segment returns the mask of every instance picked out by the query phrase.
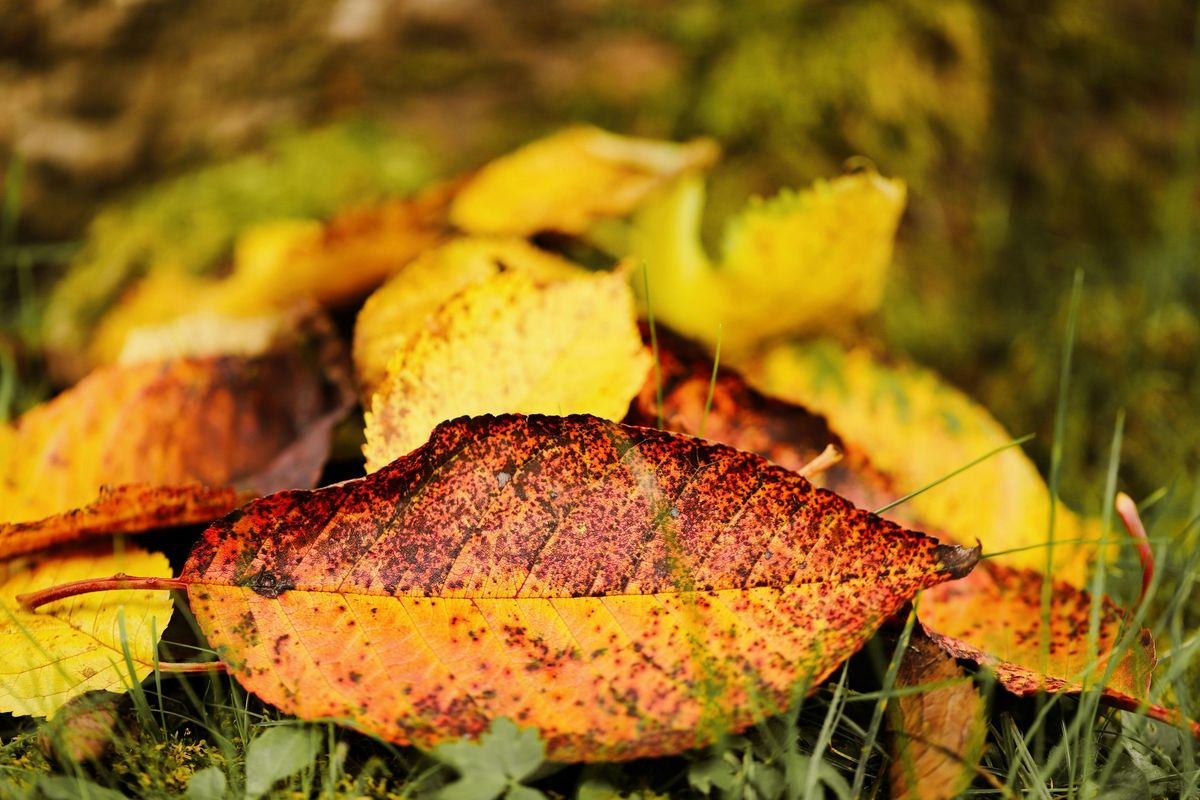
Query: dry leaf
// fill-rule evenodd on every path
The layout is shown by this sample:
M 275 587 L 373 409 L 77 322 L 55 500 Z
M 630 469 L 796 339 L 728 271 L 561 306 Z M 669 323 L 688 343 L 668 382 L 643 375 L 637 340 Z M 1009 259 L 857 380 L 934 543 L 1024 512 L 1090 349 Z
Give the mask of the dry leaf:
M 1090 665 L 1088 649 L 1092 595 L 1057 579 L 1052 582 L 1049 641 L 1043 646 L 1041 597 L 1043 578 L 1036 570 L 1008 568 L 989 558 L 965 581 L 924 594 L 919 617 L 928 634 L 951 655 L 991 667 L 1004 689 L 1022 696 L 1040 691 L 1077 693 L 1086 685 L 1099 685 L 1124 630 L 1124 613 L 1106 596 L 1099 599 L 1100 626 L 1096 634 L 1099 662 Z M 1151 673 L 1156 662 L 1154 642 L 1148 630 L 1142 629 L 1125 652 L 1121 653 L 1103 688 L 1115 696 L 1147 702 Z
M 121 550 L 101 549 L 0 562 L 0 652 L 4 653 L 4 678 L 0 683 L 0 712 L 22 715 L 48 716 L 72 698 L 92 690 L 124 692 L 129 685 L 146 677 L 153 669 L 157 640 L 168 624 L 173 608 L 169 593 L 137 590 L 77 596 L 56 602 L 31 613 L 20 609 L 15 596 L 51 585 L 122 572 L 155 577 L 170 577 L 172 572 L 165 556 L 127 545 Z M 136 674 L 129 675 L 126 652 Z
M 704 180 L 698 175 L 686 176 L 645 206 L 636 216 L 630 254 L 645 264 L 645 274 L 634 275 L 634 285 L 657 318 L 679 332 L 713 347 L 720 336 L 727 354 L 739 357 L 764 341 L 787 334 L 809 333 L 841 327 L 878 307 L 897 225 L 906 200 L 904 184 L 866 172 L 818 182 L 802 192 L 788 192 L 752 203 L 727 225 L 719 259 L 711 261 L 701 243 L 700 228 L 704 202 Z
M 953 800 L 969 787 L 977 771 L 987 735 L 986 707 L 978 690 L 960 666 L 918 628 L 913 634 L 896 677 L 897 689 L 929 685 L 928 690 L 915 694 L 904 694 L 891 701 L 888 707 L 891 742 L 888 772 L 892 800 Z
M 304 718 L 339 717 L 387 739 L 429 747 L 456 737 L 477 735 L 502 716 L 539 729 L 552 761 L 608 760 L 667 754 L 704 744 L 723 731 L 741 729 L 811 690 L 917 591 L 969 571 L 978 551 L 944 545 L 875 517 L 756 456 L 684 437 L 582 417 L 505 416 L 458 420 L 438 426 L 426 445 L 368 477 L 313 492 L 288 492 L 264 498 L 211 526 L 182 572 L 193 611 L 206 636 L 245 687 L 284 711 Z
M 61 707 L 42 728 L 38 736 L 38 746 L 44 755 L 78 763 L 97 760 L 111 750 L 117 735 L 117 727 L 122 707 L 128 699 L 127 695 L 104 691 L 91 691 L 73 698 Z
M 234 508 L 253 494 L 315 485 L 328 453 L 331 425 L 346 409 L 348 387 L 332 384 L 302 352 L 290 349 L 254 358 L 192 358 L 101 368 L 71 389 L 22 416 L 11 426 L 0 426 L 0 514 L 0 554 L 7 556 L 94 534 L 139 530 L 209 520 Z
M 526 272 L 538 282 L 547 282 L 577 278 L 588 274 L 585 270 L 559 257 L 541 250 L 521 239 L 480 237 L 455 240 L 427 251 L 368 297 L 357 317 L 354 334 L 354 361 L 361 393 L 367 405 L 386 377 L 388 363 L 400 346 L 426 326 L 427 319 L 444 303 L 460 291 L 510 269 Z
M 366 420 L 367 471 L 372 472 L 423 443 L 438 422 L 464 415 L 510 412 L 531 413 L 589 413 L 612 419 L 622 419 L 652 364 L 638 334 L 627 278 L 620 272 L 542 284 L 526 272 L 518 270 L 499 274 L 465 289 L 427 318 L 425 326 L 393 355 L 386 379 L 374 396 Z
M 1055 583 L 1052 604 L 1057 613 L 1048 645 L 1053 658 L 1042 664 L 1037 633 L 1041 602 L 1041 579 L 1035 571 L 1007 569 L 992 559 L 963 581 L 927 592 L 920 616 L 928 629 L 954 655 L 995 666 L 1004 687 L 1021 695 L 1041 687 L 1051 691 L 1079 691 L 1074 678 L 1083 667 L 1090 596 L 1064 583 Z M 908 426 L 903 439 L 917 454 L 923 424 L 932 436 L 973 435 L 998 429 L 998 424 L 962 395 L 913 368 L 887 368 L 868 361 L 875 384 L 847 375 L 844 361 L 821 365 L 819 348 L 803 364 L 814 372 L 807 382 L 846 400 L 850 397 L 876 414 L 870 429 L 866 410 L 851 419 L 854 429 L 871 444 L 883 446 L 890 466 L 898 468 L 887 424 L 896 424 L 900 415 Z M 713 388 L 713 404 L 706 423 L 706 435 L 735 446 L 756 451 L 794 470 L 802 467 L 827 441 L 842 444 L 821 418 L 780 400 L 764 397 L 743 385 L 735 372 L 720 372 Z M 711 365 L 700 351 L 669 332 L 658 329 L 660 368 L 663 384 L 663 418 L 669 428 L 683 432 L 697 432 L 711 380 Z M 1129 709 L 1146 699 L 1154 643 L 1144 631 L 1138 645 L 1124 659 L 1105 692 L 1108 701 Z M 847 458 L 824 473 L 838 491 L 855 498 L 865 492 L 874 504 L 887 494 L 887 483 L 857 451 L 863 444 L 847 444 Z M 1118 634 L 1122 612 L 1104 597 L 1099 655 L 1110 654 Z M 652 421 L 657 408 L 657 386 L 653 375 L 639 396 L 629 417 L 642 425 Z M 989 520 L 973 522 L 960 513 L 951 532 L 980 530 Z M 910 519 L 925 508 L 918 497 L 896 510 Z M 778 350 L 765 360 L 769 376 L 771 368 L 780 369 Z M 976 477 L 970 472 L 945 488 L 954 489 Z M 843 357 L 848 363 L 865 356 L 852 353 Z M 957 422 L 956 412 L 968 423 Z
M 471 233 L 525 236 L 546 230 L 580 235 L 599 219 L 626 215 L 635 209 L 651 192 L 685 172 L 709 167 L 720 154 L 712 140 L 699 139 L 683 144 L 620 136 L 589 126 L 577 126 L 566 129 L 525 146 L 484 166 L 466 181 L 451 205 L 450 219 L 458 228 Z

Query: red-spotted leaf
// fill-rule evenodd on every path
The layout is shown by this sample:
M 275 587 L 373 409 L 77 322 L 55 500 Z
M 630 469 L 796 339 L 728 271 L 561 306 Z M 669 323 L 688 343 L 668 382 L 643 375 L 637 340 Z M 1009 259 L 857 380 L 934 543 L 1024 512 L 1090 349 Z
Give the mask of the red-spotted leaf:
M 246 688 L 287 712 L 306 718 L 339 717 L 392 741 L 428 747 L 461 736 L 476 736 L 501 717 L 540 731 L 552 761 L 623 759 L 679 752 L 780 710 L 822 680 L 916 592 L 971 570 L 978 551 L 947 545 L 880 519 L 756 456 L 686 437 L 584 417 L 508 416 L 459 419 L 436 427 L 427 444 L 367 477 L 311 492 L 285 492 L 256 501 L 209 527 L 182 572 L 193 611 L 207 637 Z
M 1124 613 L 1106 596 L 1098 599 L 1099 627 L 1096 633 L 1096 661 L 1089 653 L 1089 633 L 1093 596 L 1062 581 L 1053 580 L 1048 633 L 1043 633 L 1041 600 L 1043 576 L 1034 570 L 1007 567 L 988 560 L 962 583 L 925 594 L 919 616 L 928 634 L 952 655 L 992 667 L 999 681 L 1008 691 L 1025 696 L 1039 691 L 1078 692 L 1086 685 L 1098 685 L 1104 677 L 1105 692 L 1120 705 L 1130 705 L 1121 698 L 1133 698 L 1133 705 L 1148 698 L 1151 672 L 1156 660 L 1154 642 L 1148 630 L 1139 630 L 1123 650 L 1118 647 L 1125 632 Z
M 953 655 L 995 667 L 1000 685 L 1017 694 L 1029 694 L 1037 690 L 1079 692 L 1085 673 L 1091 595 L 1064 581 L 1054 581 L 1047 660 L 1040 655 L 1041 573 L 1003 567 L 989 560 L 986 567 L 975 571 L 968 579 L 940 587 L 927 595 L 919 616 L 932 637 Z M 866 507 L 879 508 L 892 498 L 889 481 L 853 443 L 845 444 L 824 418 L 803 408 L 755 391 L 736 372 L 721 369 L 712 383 L 712 361 L 702 350 L 659 327 L 657 332 L 662 393 L 661 413 L 666 428 L 695 434 L 703 424 L 706 437 L 761 454 L 791 469 L 801 469 L 829 443 L 844 449 L 844 459 L 813 479 Z M 1107 662 L 1115 660 L 1103 695 L 1108 704 L 1135 709 L 1148 697 L 1149 678 L 1154 662 L 1154 643 L 1148 631 L 1142 631 L 1118 659 L 1111 656 L 1120 636 L 1123 612 L 1106 597 L 1100 600 L 1101 618 L 1097 638 L 1099 666 L 1087 673 L 1092 684 L 1104 679 Z M 628 421 L 652 425 L 659 412 L 659 384 L 653 374 L 632 406 Z M 889 511 L 888 518 L 926 528 L 910 506 L 903 505 Z M 937 531 L 950 540 L 972 541 L 972 530 Z M 938 490 L 951 495 L 956 484 L 952 483 Z M 706 416 L 705 409 L 711 384 L 712 399 Z

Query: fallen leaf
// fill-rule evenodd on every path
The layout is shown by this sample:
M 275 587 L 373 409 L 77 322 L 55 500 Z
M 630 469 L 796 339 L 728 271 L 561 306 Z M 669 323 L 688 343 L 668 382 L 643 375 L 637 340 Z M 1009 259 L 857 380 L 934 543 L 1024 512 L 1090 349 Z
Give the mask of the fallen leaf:
M 432 185 L 411 198 L 395 199 L 344 209 L 323 225 L 308 222 L 295 226 L 284 221 L 249 229 L 238 239 L 232 278 L 239 292 L 258 297 L 301 296 L 314 298 L 321 305 L 335 305 L 359 299 L 412 261 L 417 255 L 445 238 L 448 206 L 457 191 L 460 182 L 452 181 Z
M 445 237 L 444 213 L 453 189 L 448 185 L 438 185 L 410 199 L 392 200 L 345 211 L 324 224 L 315 220 L 275 220 L 254 226 L 241 233 L 235 241 L 231 274 L 223 277 L 198 276 L 171 265 L 161 265 L 126 292 L 98 323 L 88 351 L 91 364 L 110 364 L 131 347 L 130 337 L 149 327 L 168 331 L 180 317 L 215 317 L 227 320 L 257 336 L 254 326 L 299 304 L 336 305 L 365 295 L 423 251 Z M 244 352 L 244 345 L 226 352 Z
M 599 219 L 626 215 L 635 209 L 652 192 L 685 172 L 707 168 L 718 158 L 719 150 L 711 140 L 699 139 L 683 144 L 615 135 L 591 126 L 574 126 L 531 143 L 482 167 L 459 191 L 450 209 L 450 219 L 456 226 L 469 233 L 525 236 L 544 231 L 581 234 Z
M 270 351 L 282 340 L 291 336 L 294 330 L 289 315 L 280 312 L 256 316 L 232 316 L 203 311 L 181 316 L 160 324 L 151 324 L 131 330 L 124 338 L 122 348 L 116 360 L 120 364 L 135 364 L 148 361 L 165 361 L 179 358 L 201 356 L 257 356 Z
M 441 305 L 463 290 L 509 269 L 524 271 L 539 282 L 567 280 L 588 275 L 581 267 L 535 247 L 522 239 L 478 237 L 454 240 L 425 252 L 367 298 L 357 317 L 354 334 L 354 361 L 361 394 L 367 405 L 386 377 L 388 364 L 400 346 L 425 327 L 428 319 Z
M 1005 689 L 1019 695 L 1030 695 L 1038 691 L 1079 693 L 1085 685 L 1096 686 L 1108 670 L 1112 671 L 1104 685 L 1105 693 L 1148 702 L 1151 673 L 1156 662 L 1153 637 L 1143 628 L 1125 651 L 1117 654 L 1115 664 L 1110 665 L 1125 626 L 1125 614 L 1106 596 L 1099 598 L 1100 624 L 1096 635 L 1098 662 L 1090 664 L 1088 649 L 1092 595 L 1056 578 L 1052 584 L 1048 643 L 1043 644 L 1041 599 L 1043 576 L 1032 569 L 1014 569 L 987 559 L 964 581 L 924 593 L 918 618 L 931 638 L 953 656 L 988 666 Z
M 120 532 L 134 532 L 209 522 L 235 509 L 260 494 L 227 486 L 212 487 L 195 483 L 184 485 L 168 486 L 145 484 L 101 485 L 94 500 L 66 511 L 23 522 L 0 523 L 0 559 L 30 553 L 70 541 Z
M 705 196 L 702 176 L 687 175 L 643 207 L 635 218 L 629 254 L 645 264 L 645 274 L 635 274 L 633 284 L 657 319 L 685 335 L 713 347 L 719 336 L 727 353 L 739 357 L 763 342 L 779 336 L 840 328 L 879 307 L 895 234 L 905 201 L 905 185 L 867 171 L 817 183 L 802 192 L 786 191 L 771 199 L 754 201 L 727 225 L 719 258 L 714 264 L 702 247 L 700 228 Z
M 824 415 L 844 440 L 848 450 L 859 450 L 905 494 L 922 489 L 1013 439 L 986 410 L 932 372 L 911 364 L 883 362 L 862 347 L 846 350 L 831 341 L 787 344 L 771 349 L 749 372 L 749 378 L 758 388 Z M 996 454 L 962 474 L 907 501 L 898 511 L 961 543 L 982 542 L 985 552 L 1015 550 L 990 559 L 1010 566 L 1044 569 L 1051 503 L 1050 493 L 1032 461 L 1015 446 Z M 1053 575 L 1078 586 L 1083 583 L 1098 534 L 1096 521 L 1080 518 L 1059 501 L 1056 511 Z
M 888 706 L 891 740 L 888 772 L 892 800 L 952 800 L 968 788 L 976 775 L 987 735 L 986 707 L 978 690 L 958 663 L 918 629 L 913 634 L 896 677 L 896 688 L 901 689 L 929 686 L 924 692 L 898 695 Z M 921 607 L 929 600 L 925 594 Z
M 157 640 L 171 617 L 173 606 L 168 592 L 135 590 L 71 597 L 30 612 L 20 609 L 15 596 L 37 588 L 118 572 L 168 578 L 173 574 L 165 556 L 127 545 L 115 553 L 111 548 L 0 562 L 0 652 L 4 653 L 4 679 L 0 683 L 0 712 L 22 715 L 48 716 L 72 698 L 89 691 L 101 690 L 121 692 L 153 671 Z
M 243 686 L 284 711 L 304 718 L 339 717 L 384 738 L 428 748 L 450 739 L 478 735 L 501 716 L 539 730 L 552 761 L 625 759 L 679 752 L 780 710 L 817 685 L 918 590 L 962 574 L 976 562 L 977 551 L 946 545 L 873 516 L 756 456 L 685 437 L 585 417 L 491 416 L 444 423 L 422 447 L 372 475 L 312 492 L 288 492 L 257 500 L 207 529 L 181 574 L 202 631 Z
M 393 355 L 387 374 L 366 415 L 366 470 L 371 473 L 423 443 L 438 422 L 463 415 L 510 412 L 563 414 L 588 413 L 612 419 L 622 419 L 650 368 L 651 358 L 642 345 L 635 322 L 632 296 L 623 272 L 587 275 L 572 280 L 541 283 L 532 275 L 517 269 L 468 286 L 427 318 L 424 327 Z
M 756 451 L 793 470 L 803 467 L 827 442 L 846 447 L 847 458 L 822 474 L 839 493 L 857 499 L 865 496 L 876 508 L 887 495 L 887 482 L 857 450 L 870 444 L 873 455 L 881 445 L 889 466 L 900 470 L 912 461 L 899 460 L 893 450 L 911 446 L 910 456 L 929 450 L 918 442 L 924 424 L 933 436 L 972 436 L 977 448 L 1004 442 L 1002 429 L 984 411 L 930 374 L 911 367 L 884 367 L 857 351 L 845 355 L 827 345 L 804 352 L 807 360 L 781 361 L 793 357 L 786 349 L 770 353 L 763 364 L 767 379 L 794 375 L 798 364 L 812 371 L 802 385 L 818 387 L 813 394 L 828 404 L 830 394 L 850 408 L 835 408 L 835 426 L 850 412 L 851 428 L 868 443 L 843 444 L 823 419 L 791 404 L 761 395 L 744 385 L 735 371 L 719 371 L 704 435 L 739 448 Z M 1042 687 L 1048 691 L 1079 691 L 1073 678 L 1083 667 L 1090 595 L 1056 580 L 1052 606 L 1056 611 L 1049 644 L 1053 658 L 1043 664 L 1040 657 L 1041 580 L 1037 571 L 1002 567 L 994 557 L 964 580 L 926 592 L 921 614 L 927 630 L 954 655 L 995 666 L 1005 688 L 1023 695 Z M 657 332 L 665 425 L 674 431 L 696 433 L 703 417 L 713 368 L 702 351 L 660 327 Z M 1138 643 L 1122 660 L 1105 698 L 1114 705 L 1135 710 L 1146 698 L 1155 645 L 1146 631 Z M 636 400 L 628 420 L 651 425 L 658 410 L 657 383 L 653 374 Z M 1102 634 L 1099 638 L 1099 655 L 1110 654 L 1119 632 L 1123 612 L 1103 597 Z M 948 533 L 986 529 L 988 518 L 972 522 L 966 510 L 949 517 L 941 504 L 932 506 L 935 517 L 959 525 Z M 929 508 L 918 496 L 897 509 L 906 520 L 937 531 L 937 526 L 922 516 Z M 1034 492 L 1027 472 L 1000 471 L 999 476 Z M 890 427 L 899 420 L 912 427 L 901 442 Z M 958 490 L 978 475 L 973 471 L 945 488 Z M 1068 515 L 1065 525 L 1082 524 Z M 1029 463 L 1020 455 L 1018 471 Z M 900 475 L 912 482 L 910 471 Z
M 147 275 L 165 269 L 193 277 L 215 276 L 226 263 L 237 234 L 256 224 L 280 218 L 325 219 L 347 205 L 408 194 L 431 178 L 433 162 L 427 150 L 376 125 L 349 123 L 278 137 L 259 152 L 200 169 L 154 186 L 131 199 L 105 208 L 89 225 L 85 243 L 60 282 L 51 290 L 42 332 L 56 376 L 74 382 L 100 363 L 109 363 L 121 349 L 120 341 L 107 347 L 108 358 L 98 363 L 93 357 L 97 343 L 95 326 L 127 290 Z M 183 293 L 181 303 L 168 306 L 171 314 L 197 310 Z M 142 317 L 133 327 L 166 321 L 166 315 Z
M 634 400 L 625 421 L 636 426 L 657 427 L 660 411 L 664 430 L 698 436 L 762 456 L 787 469 L 800 473 L 814 463 L 831 444 L 843 457 L 828 468 L 804 475 L 816 486 L 829 489 L 862 508 L 880 508 L 897 497 L 888 480 L 874 468 L 860 451 L 849 450 L 823 417 L 804 408 L 758 392 L 736 371 L 720 364 L 713 379 L 713 358 L 696 344 L 659 325 L 653 338 L 657 346 L 657 365 Z M 650 327 L 642 325 L 643 343 L 651 344 Z
M 336 383 L 306 354 L 292 348 L 253 358 L 224 357 L 192 358 L 107 367 L 93 373 L 76 386 L 19 418 L 12 426 L 0 426 L 0 514 L 0 558 L 89 535 L 138 530 L 210 520 L 246 501 L 247 495 L 315 485 L 328 453 L 331 426 L 347 407 L 348 387 Z

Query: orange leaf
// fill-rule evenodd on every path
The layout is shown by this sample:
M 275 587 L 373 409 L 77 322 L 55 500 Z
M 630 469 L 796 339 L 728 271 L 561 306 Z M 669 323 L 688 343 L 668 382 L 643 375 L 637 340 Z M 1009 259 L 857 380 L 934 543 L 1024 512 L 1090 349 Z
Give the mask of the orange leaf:
M 255 492 L 240 491 L 232 487 L 210 487 L 199 484 L 175 486 L 159 486 L 147 484 L 126 484 L 119 486 L 102 485 L 95 500 L 82 506 L 37 520 L 0 524 L 0 559 L 33 552 L 64 542 L 116 532 L 134 532 L 174 526 L 208 522 L 225 514 L 257 496 Z
M 448 739 L 479 734 L 501 716 L 541 730 L 550 760 L 567 761 L 622 759 L 665 754 L 701 745 L 786 706 L 829 674 L 916 592 L 970 570 L 979 553 L 898 528 L 756 456 L 698 440 L 584 417 L 509 416 L 463 418 L 438 426 L 427 444 L 367 477 L 312 492 L 285 492 L 254 502 L 208 528 L 184 569 L 192 609 L 207 637 L 245 687 L 287 712 L 306 718 L 340 717 L 392 741 L 429 747 Z
M 351 392 L 348 385 L 333 385 L 298 350 L 290 349 L 253 358 L 229 357 L 187 358 L 166 362 L 106 367 L 94 372 L 79 384 L 0 430 L 0 509 L 6 519 L 0 526 L 0 558 L 86 536 L 121 531 L 129 532 L 212 519 L 244 502 L 251 495 L 315 485 L 328 452 L 331 426 L 344 411 Z
M 1100 600 L 1100 629 L 1096 632 L 1099 661 L 1089 669 L 1088 646 L 1089 616 L 1093 596 L 1063 581 L 1054 580 L 1051 598 L 1048 652 L 1043 653 L 1041 596 L 1043 577 L 1035 570 L 1010 568 L 987 560 L 966 580 L 925 593 L 919 615 L 927 633 L 953 656 L 991 666 L 1003 688 L 1021 696 L 1041 691 L 1079 693 L 1085 684 L 1094 686 L 1101 680 L 1123 631 L 1123 612 L 1106 596 Z M 1131 647 L 1120 655 L 1105 686 L 1105 694 L 1146 700 L 1156 656 L 1150 631 L 1142 629 Z

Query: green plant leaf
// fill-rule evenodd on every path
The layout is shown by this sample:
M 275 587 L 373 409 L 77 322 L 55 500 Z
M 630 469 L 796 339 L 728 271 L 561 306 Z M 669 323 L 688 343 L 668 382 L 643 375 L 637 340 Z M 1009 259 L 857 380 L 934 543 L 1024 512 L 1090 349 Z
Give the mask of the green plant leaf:
M 188 783 L 186 794 L 186 800 L 222 800 L 226 797 L 227 781 L 225 774 L 219 767 L 211 766 L 194 773 Z
M 506 800 L 546 800 L 546 795 L 536 789 L 522 785 L 513 785 L 509 789 L 505 796 Z
M 50 800 L 125 800 L 125 796 L 121 793 L 78 777 L 61 775 L 43 777 L 38 781 L 37 786 L 40 796 Z
M 510 800 L 536 800 L 543 797 L 542 793 L 520 785 L 520 781 L 528 777 L 544 762 L 545 746 L 535 729 L 530 728 L 520 729 L 508 718 L 494 720 L 488 732 L 482 735 L 478 743 L 462 740 L 442 744 L 431 752 L 434 757 L 460 772 L 460 779 L 443 788 L 439 795 L 444 800 L 492 800 L 505 792 Z
M 688 771 L 688 783 L 694 789 L 707 795 L 715 788 L 725 792 L 732 787 L 736 777 L 736 768 L 722 755 L 713 757 L 703 761 L 693 763 Z
M 249 744 L 246 757 L 246 796 L 251 799 L 259 797 L 268 792 L 277 781 L 289 777 L 312 763 L 319 752 L 319 743 L 316 731 L 310 728 L 286 727 L 273 727 L 257 737 Z

